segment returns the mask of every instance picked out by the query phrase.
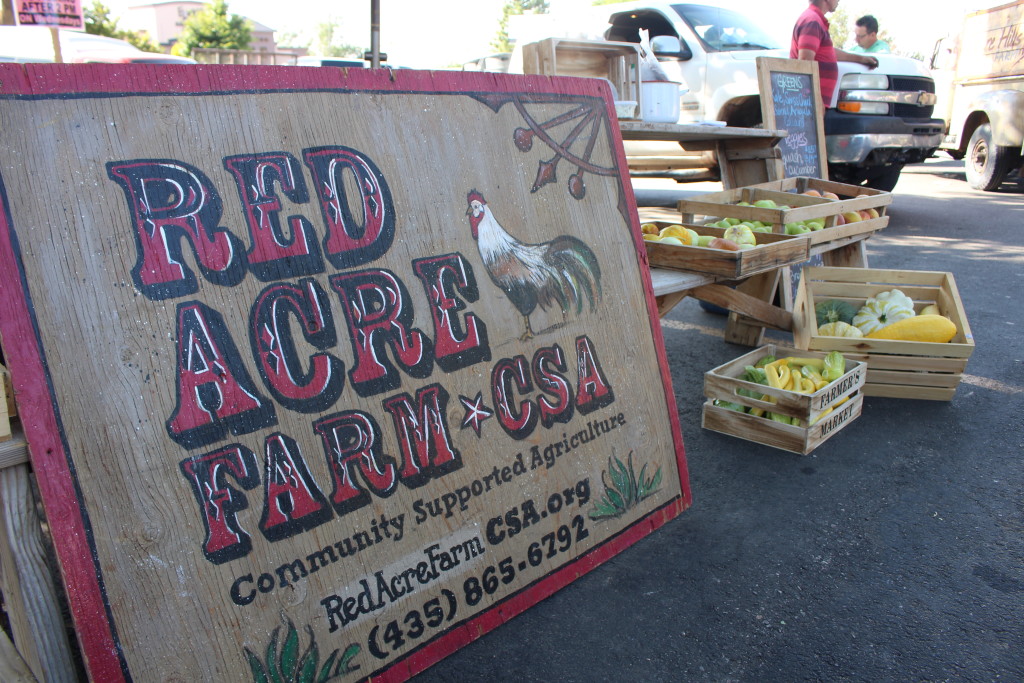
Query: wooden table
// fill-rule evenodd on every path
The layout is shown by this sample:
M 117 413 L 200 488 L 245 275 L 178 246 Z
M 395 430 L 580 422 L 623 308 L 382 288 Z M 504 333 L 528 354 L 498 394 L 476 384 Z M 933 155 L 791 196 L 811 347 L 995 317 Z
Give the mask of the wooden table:
M 622 140 L 676 142 L 689 151 L 713 150 L 717 156 L 724 188 L 729 189 L 783 178 L 780 154 L 775 144 L 786 135 L 785 131 L 712 125 L 655 123 L 638 121 L 619 121 Z
M 762 344 L 765 327 L 785 330 L 793 328 L 788 289 L 783 292 L 781 307 L 772 306 L 782 273 L 788 277 L 788 267 L 758 274 L 730 286 L 719 284 L 714 276 L 652 267 L 651 276 L 660 316 L 664 316 L 688 295 L 730 310 L 724 340 L 749 347 Z M 687 151 L 714 150 L 718 159 L 723 187 L 729 189 L 783 179 L 783 168 L 777 144 L 787 133 L 780 130 L 692 124 L 675 124 L 632 121 L 619 121 L 622 140 L 678 142 Z M 863 238 L 812 248 L 812 255 L 821 254 L 825 265 L 867 267 Z

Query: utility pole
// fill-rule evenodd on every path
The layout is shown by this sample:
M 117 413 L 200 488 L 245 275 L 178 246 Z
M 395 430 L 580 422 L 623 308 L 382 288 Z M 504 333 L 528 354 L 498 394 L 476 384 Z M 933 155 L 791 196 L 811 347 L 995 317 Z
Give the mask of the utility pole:
M 364 55 L 364 59 L 369 60 L 371 68 L 379 68 L 382 60 L 386 60 L 388 55 L 380 53 L 380 0 L 371 0 L 371 25 L 370 48 Z

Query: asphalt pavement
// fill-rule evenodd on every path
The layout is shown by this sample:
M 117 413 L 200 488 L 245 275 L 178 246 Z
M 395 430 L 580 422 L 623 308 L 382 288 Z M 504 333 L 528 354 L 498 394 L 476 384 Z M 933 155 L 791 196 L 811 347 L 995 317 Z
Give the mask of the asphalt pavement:
M 935 160 L 907 168 L 896 189 L 889 226 L 866 243 L 871 267 L 953 272 L 977 345 L 952 402 L 866 398 L 862 416 L 809 456 L 799 456 L 700 429 L 703 372 L 750 350 L 721 340 L 725 320 L 687 299 L 662 321 L 693 491 L 693 505 L 678 518 L 542 602 L 423 672 L 415 681 L 1024 681 L 1024 305 L 1024 187 L 1007 183 L 999 193 L 971 191 L 958 162 Z M 789 344 L 791 335 L 771 332 L 767 340 Z

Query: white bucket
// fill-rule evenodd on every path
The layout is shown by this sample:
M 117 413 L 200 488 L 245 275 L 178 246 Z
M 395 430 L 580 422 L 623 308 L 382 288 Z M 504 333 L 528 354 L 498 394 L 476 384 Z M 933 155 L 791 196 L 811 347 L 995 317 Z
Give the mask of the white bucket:
M 642 109 L 641 116 L 642 120 L 650 122 L 677 123 L 680 115 L 680 83 L 669 81 L 644 81 L 642 85 Z

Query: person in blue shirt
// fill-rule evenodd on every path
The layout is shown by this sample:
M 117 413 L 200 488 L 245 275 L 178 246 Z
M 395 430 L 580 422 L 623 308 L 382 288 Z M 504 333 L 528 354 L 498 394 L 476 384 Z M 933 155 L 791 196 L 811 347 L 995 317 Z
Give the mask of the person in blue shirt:
M 887 41 L 879 40 L 877 36 L 878 30 L 878 23 L 876 18 L 871 15 L 865 15 L 857 20 L 855 24 L 855 37 L 856 45 L 850 48 L 849 52 L 860 53 L 889 53 L 890 49 Z

